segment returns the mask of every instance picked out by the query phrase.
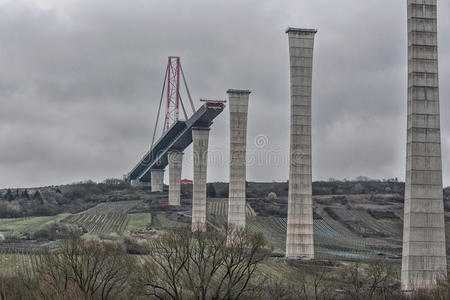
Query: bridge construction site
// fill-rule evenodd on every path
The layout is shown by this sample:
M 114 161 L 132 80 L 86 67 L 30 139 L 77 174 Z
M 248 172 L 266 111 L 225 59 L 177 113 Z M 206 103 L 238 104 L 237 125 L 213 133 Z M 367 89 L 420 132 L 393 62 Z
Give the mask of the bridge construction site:
M 442 171 L 440 126 L 437 36 L 437 9 L 436 0 L 408 0 L 408 96 L 406 178 L 403 228 L 402 289 L 407 290 L 432 287 L 447 271 L 447 262 L 442 184 Z M 162 102 L 166 104 L 162 137 L 155 140 L 156 126 L 150 149 L 127 175 L 126 179 L 134 186 L 151 186 L 152 191 L 163 191 L 164 168 L 169 167 L 169 205 L 180 205 L 180 187 L 183 152 L 192 142 L 193 146 L 193 179 L 192 230 L 206 230 L 206 196 L 207 162 L 209 133 L 214 121 L 225 109 L 225 100 L 207 100 L 196 110 L 194 106 L 181 65 L 179 57 L 169 57 L 156 123 L 158 122 Z M 287 259 L 311 259 L 315 258 L 312 199 L 312 167 L 311 118 L 313 57 L 316 29 L 287 28 L 290 59 L 290 158 L 287 230 L 285 239 Z M 228 216 L 228 224 L 238 227 L 246 227 L 246 161 L 247 119 L 250 90 L 229 89 L 227 93 L 230 118 L 230 146 Z M 193 114 L 189 117 L 180 92 L 183 84 L 186 90 Z M 184 114 L 185 120 L 179 120 L 180 111 Z

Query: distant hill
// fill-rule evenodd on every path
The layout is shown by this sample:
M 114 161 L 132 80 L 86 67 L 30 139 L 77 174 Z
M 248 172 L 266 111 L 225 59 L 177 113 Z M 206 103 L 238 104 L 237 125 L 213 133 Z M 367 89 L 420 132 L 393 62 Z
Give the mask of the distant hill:
M 145 195 L 151 192 L 147 188 L 132 188 L 129 184 L 117 179 L 109 179 L 102 183 L 96 183 L 89 181 L 65 185 L 26 189 L 0 189 L 0 218 L 36 216 L 48 216 L 63 213 L 74 213 L 82 211 L 102 202 L 109 202 L 133 200 L 145 200 Z M 403 203 L 404 193 L 404 183 L 396 181 L 373 181 L 321 181 L 313 183 L 313 195 L 317 201 L 327 202 L 327 197 L 315 197 L 319 196 L 342 196 L 340 197 L 332 197 L 335 201 L 346 202 L 346 195 L 365 195 L 373 202 L 383 202 L 385 198 L 398 203 Z M 247 182 L 246 187 L 247 198 L 257 211 L 265 215 L 273 214 L 278 215 L 286 215 L 288 188 L 288 182 Z M 228 198 L 228 183 L 220 182 L 208 183 L 208 196 L 212 198 Z M 192 184 L 182 184 L 182 199 L 189 200 L 192 196 Z M 445 188 L 444 195 L 446 210 L 450 210 L 450 188 Z M 275 198 L 268 199 L 269 193 L 276 194 Z

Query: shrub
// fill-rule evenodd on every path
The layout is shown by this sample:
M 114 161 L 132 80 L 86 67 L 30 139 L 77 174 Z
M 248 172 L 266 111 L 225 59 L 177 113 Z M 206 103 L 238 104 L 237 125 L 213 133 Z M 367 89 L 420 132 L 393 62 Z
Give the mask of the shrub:
M 125 247 L 127 253 L 132 254 L 141 254 L 139 255 L 145 254 L 149 254 L 149 249 L 146 243 L 146 241 L 137 239 L 129 236 L 125 236 L 123 240 Z
M 277 198 L 277 194 L 275 192 L 271 192 L 267 195 L 267 199 L 270 200 L 276 200 Z
M 84 230 L 77 225 L 59 222 L 54 222 L 54 221 L 46 224 L 32 234 L 33 239 L 42 239 L 55 240 L 59 238 L 63 238 L 75 234 L 80 235 L 84 233 Z

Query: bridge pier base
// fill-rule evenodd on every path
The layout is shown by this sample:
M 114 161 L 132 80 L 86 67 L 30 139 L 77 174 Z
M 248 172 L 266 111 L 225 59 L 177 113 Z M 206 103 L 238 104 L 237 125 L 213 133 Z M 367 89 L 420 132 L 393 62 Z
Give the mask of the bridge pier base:
M 168 153 L 169 173 L 169 205 L 173 205 L 176 206 L 180 205 L 181 179 L 182 165 L 183 153 L 175 150 Z
M 208 147 L 209 137 L 209 128 L 201 128 L 197 127 L 192 129 L 193 149 L 193 188 L 192 211 L 192 231 L 206 231 L 206 191 Z
M 131 180 L 130 184 L 132 185 L 130 186 L 137 187 L 149 187 L 152 185 L 148 182 L 143 182 L 139 180 Z
M 163 192 L 164 173 L 164 169 L 152 169 L 151 172 L 151 191 L 154 192 Z

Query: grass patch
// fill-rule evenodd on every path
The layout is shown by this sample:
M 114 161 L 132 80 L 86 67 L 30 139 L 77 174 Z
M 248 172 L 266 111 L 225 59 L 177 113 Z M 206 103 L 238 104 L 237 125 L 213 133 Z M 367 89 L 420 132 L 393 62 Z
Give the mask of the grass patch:
M 126 232 L 133 230 L 144 230 L 148 227 L 146 226 L 151 223 L 151 214 L 149 213 L 135 213 L 133 214 L 128 214 L 127 219 L 127 223 L 125 231 Z
M 63 219 L 69 215 L 68 213 L 63 213 L 65 214 L 61 214 L 53 216 L 29 217 L 21 218 L 10 218 L 0 219 L 0 231 L 7 231 L 4 233 L 13 232 L 26 232 L 30 233 L 36 231 L 42 226 L 50 222 L 54 221 L 58 221 Z
M 154 229 L 168 229 L 178 227 L 186 226 L 188 224 L 184 223 L 175 221 L 168 218 L 167 213 L 158 213 L 154 216 L 153 225 Z

